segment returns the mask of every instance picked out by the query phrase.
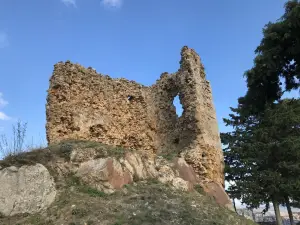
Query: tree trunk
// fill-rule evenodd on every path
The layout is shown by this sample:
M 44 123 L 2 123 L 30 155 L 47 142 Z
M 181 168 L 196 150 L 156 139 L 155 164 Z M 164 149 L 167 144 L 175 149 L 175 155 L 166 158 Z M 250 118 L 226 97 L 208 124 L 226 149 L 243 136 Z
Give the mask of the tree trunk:
M 290 204 L 289 198 L 286 196 L 285 198 L 285 202 L 287 209 L 289 217 L 290 223 L 291 225 L 295 225 L 293 217 L 293 215 Z
M 256 220 L 255 216 L 254 211 L 255 210 L 251 209 L 252 217 L 254 222 L 256 221 L 255 218 Z
M 235 212 L 237 213 L 236 204 L 235 203 L 235 199 L 233 197 L 233 204 Z
M 275 199 L 273 199 L 273 203 L 276 219 L 277 225 L 283 225 L 282 220 L 280 213 L 279 204 L 277 200 Z

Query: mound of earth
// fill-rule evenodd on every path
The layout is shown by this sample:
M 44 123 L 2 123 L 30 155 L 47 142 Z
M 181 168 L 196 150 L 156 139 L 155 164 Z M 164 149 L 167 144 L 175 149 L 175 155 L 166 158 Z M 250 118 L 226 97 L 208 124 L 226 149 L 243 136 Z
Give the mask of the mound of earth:
M 117 147 L 113 147 L 97 143 L 84 141 L 68 141 L 45 148 L 23 153 L 15 156 L 9 156 L 0 162 L 0 224 L 7 225 L 107 225 L 146 225 L 150 224 L 207 225 L 229 224 L 231 225 L 256 224 L 230 210 L 229 200 L 223 189 L 216 184 L 211 183 L 205 184 L 197 181 L 192 170 L 183 159 L 169 156 L 167 158 L 160 156 L 154 159 L 146 155 Z
M 218 205 L 209 197 L 200 192 L 187 192 L 176 190 L 169 186 L 153 180 L 142 181 L 125 186 L 120 190 L 112 194 L 106 194 L 89 187 L 80 185 L 76 178 L 70 177 L 68 181 L 68 188 L 65 189 L 57 200 L 46 210 L 36 214 L 30 215 L 17 215 L 0 219 L 0 224 L 7 225 L 58 225 L 139 225 L 172 225 L 236 225 L 251 225 L 255 223 L 240 216 L 229 210 Z

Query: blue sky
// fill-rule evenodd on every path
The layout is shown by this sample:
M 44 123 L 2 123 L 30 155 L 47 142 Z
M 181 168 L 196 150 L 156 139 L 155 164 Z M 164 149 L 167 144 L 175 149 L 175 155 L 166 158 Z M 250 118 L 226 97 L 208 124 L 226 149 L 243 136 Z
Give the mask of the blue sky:
M 28 139 L 38 142 L 45 138 L 45 116 L 46 92 L 54 64 L 60 61 L 70 60 L 81 64 L 87 67 L 91 66 L 101 73 L 116 77 L 123 77 L 131 80 L 135 80 L 145 85 L 152 85 L 162 72 L 176 72 L 179 66 L 180 50 L 184 45 L 194 48 L 200 55 L 205 66 L 208 80 L 211 82 L 220 131 L 226 130 L 222 122 L 222 118 L 228 115 L 230 106 L 236 106 L 237 98 L 245 93 L 246 87 L 242 74 L 253 65 L 254 50 L 262 37 L 262 29 L 265 24 L 279 18 L 283 13 L 284 0 L 253 0 L 249 1 L 231 0 L 185 0 L 67 0 L 0 0 L 0 133 L 8 134 L 11 130 L 11 125 L 18 119 L 28 122 Z

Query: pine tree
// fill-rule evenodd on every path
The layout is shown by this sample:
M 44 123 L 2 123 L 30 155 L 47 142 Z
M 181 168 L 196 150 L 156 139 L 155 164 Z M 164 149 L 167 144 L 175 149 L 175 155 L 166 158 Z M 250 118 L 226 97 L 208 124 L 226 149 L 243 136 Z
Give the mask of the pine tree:
M 297 0 L 289 1 L 285 4 L 285 13 L 280 19 L 273 23 L 268 23 L 263 30 L 263 37 L 260 44 L 255 51 L 256 55 L 254 62 L 254 66 L 244 74 L 247 80 L 248 91 L 246 95 L 239 99 L 239 103 L 243 105 L 249 111 L 256 113 L 263 110 L 267 103 L 272 103 L 277 100 L 280 100 L 284 92 L 300 88 L 300 6 L 300 2 Z M 283 86 L 281 82 L 281 77 L 285 81 Z
M 279 208 L 279 204 L 284 202 L 288 204 L 287 199 L 297 197 L 300 189 L 300 99 L 286 99 L 267 107 L 263 114 L 245 117 L 240 108 L 231 108 L 233 113 L 229 115 L 230 119 L 224 119 L 227 126 L 232 126 L 234 130 L 231 132 L 221 134 L 222 143 L 227 147 L 224 147 L 226 180 L 233 181 L 235 184 L 228 189 L 230 195 L 240 196 L 243 203 L 247 204 L 250 208 L 257 208 L 261 204 L 266 204 L 266 210 L 268 210 L 269 202 L 273 202 L 274 209 L 277 217 L 277 224 L 281 224 Z
M 235 182 L 227 191 L 232 198 L 239 197 L 251 208 L 257 207 L 261 204 L 266 204 L 265 212 L 269 207 L 269 202 L 273 202 L 277 217 L 278 224 L 281 224 L 279 214 L 279 204 L 285 204 L 288 209 L 291 222 L 293 222 L 292 214 L 290 205 L 299 204 L 300 188 L 300 164 L 300 145 L 299 134 L 300 118 L 299 99 L 291 99 L 281 100 L 284 92 L 300 88 L 300 1 L 292 0 L 285 3 L 285 14 L 277 21 L 266 25 L 263 30 L 263 38 L 255 53 L 254 66 L 249 70 L 245 72 L 248 90 L 245 96 L 238 99 L 238 108 L 231 108 L 232 112 L 228 119 L 224 119 L 225 125 L 233 127 L 234 131 L 221 134 L 222 142 L 226 147 L 224 147 L 226 180 Z M 283 79 L 284 84 L 280 83 Z

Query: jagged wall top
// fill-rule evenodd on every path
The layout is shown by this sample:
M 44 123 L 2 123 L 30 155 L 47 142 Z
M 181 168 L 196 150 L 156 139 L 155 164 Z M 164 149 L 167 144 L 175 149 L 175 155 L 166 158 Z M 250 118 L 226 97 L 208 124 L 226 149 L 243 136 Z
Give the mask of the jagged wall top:
M 163 73 L 154 85 L 147 87 L 125 79 L 115 79 L 99 74 L 91 68 L 87 69 L 77 64 L 73 64 L 68 61 L 64 63 L 61 62 L 55 65 L 48 92 L 46 111 L 47 115 L 47 139 L 50 144 L 67 139 L 80 139 L 97 141 L 107 144 L 145 151 L 151 154 L 157 154 L 163 152 L 174 152 L 183 156 L 193 166 L 199 177 L 215 181 L 224 184 L 223 171 L 223 160 L 215 110 L 213 105 L 210 85 L 205 76 L 204 68 L 198 55 L 194 50 L 184 46 L 181 53 L 180 69 L 174 74 Z M 173 101 L 178 94 L 184 110 L 182 116 L 178 118 Z

